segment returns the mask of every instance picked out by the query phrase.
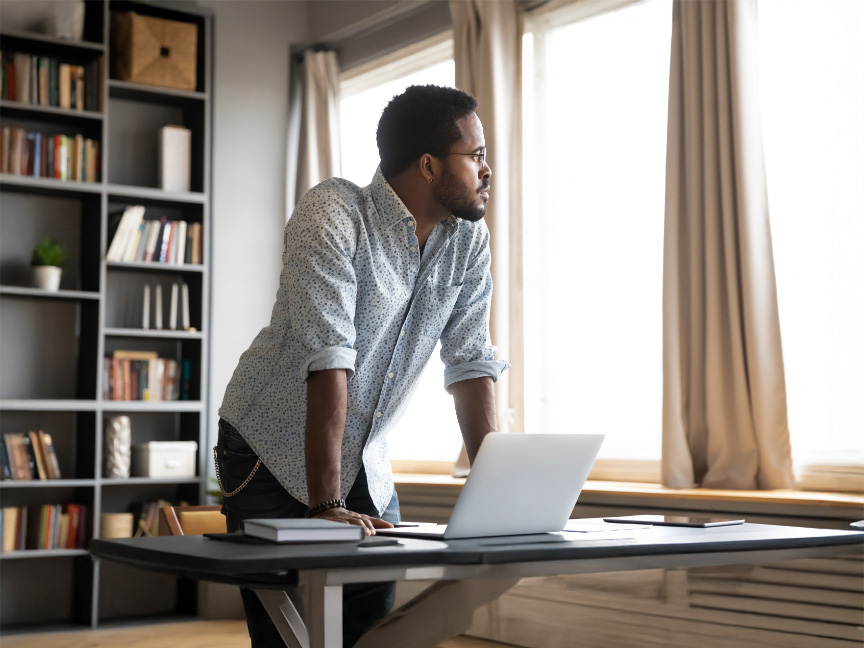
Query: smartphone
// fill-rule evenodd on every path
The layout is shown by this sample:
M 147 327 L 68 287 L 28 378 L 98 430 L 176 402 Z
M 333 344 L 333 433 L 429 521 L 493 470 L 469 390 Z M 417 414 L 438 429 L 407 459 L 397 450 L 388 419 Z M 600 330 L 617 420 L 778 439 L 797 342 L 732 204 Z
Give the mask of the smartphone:
M 657 515 L 636 515 L 632 516 L 611 517 L 603 518 L 605 522 L 615 523 L 644 524 L 663 526 L 672 526 L 695 527 L 701 528 L 732 525 L 743 524 L 744 519 L 730 519 L 701 516 Z

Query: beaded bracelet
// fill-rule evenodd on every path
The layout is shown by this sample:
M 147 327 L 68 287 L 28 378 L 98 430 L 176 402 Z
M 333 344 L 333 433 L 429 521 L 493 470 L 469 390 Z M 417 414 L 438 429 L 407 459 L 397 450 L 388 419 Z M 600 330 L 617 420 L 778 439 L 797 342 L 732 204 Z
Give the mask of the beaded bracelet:
M 309 508 L 305 514 L 305 518 L 310 518 L 333 508 L 346 508 L 346 501 L 343 499 L 332 499 L 319 504 L 314 507 Z

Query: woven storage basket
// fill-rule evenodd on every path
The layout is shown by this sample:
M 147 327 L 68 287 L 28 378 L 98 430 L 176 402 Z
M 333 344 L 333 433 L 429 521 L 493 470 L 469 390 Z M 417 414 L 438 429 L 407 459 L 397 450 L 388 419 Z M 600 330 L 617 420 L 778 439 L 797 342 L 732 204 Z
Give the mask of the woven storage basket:
M 111 76 L 116 79 L 137 83 L 195 91 L 197 83 L 197 49 L 198 27 L 194 24 L 145 16 L 131 12 L 112 12 Z

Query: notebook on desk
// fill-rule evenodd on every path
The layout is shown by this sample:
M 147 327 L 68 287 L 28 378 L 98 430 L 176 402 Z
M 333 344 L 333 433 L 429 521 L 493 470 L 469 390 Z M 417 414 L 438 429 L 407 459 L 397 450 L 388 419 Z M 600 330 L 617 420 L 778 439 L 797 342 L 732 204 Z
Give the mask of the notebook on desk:
M 491 433 L 484 438 L 448 523 L 444 525 L 418 525 L 376 530 L 378 534 L 407 537 L 442 539 L 479 538 L 551 533 L 563 530 L 575 505 L 604 438 L 603 434 L 515 434 Z

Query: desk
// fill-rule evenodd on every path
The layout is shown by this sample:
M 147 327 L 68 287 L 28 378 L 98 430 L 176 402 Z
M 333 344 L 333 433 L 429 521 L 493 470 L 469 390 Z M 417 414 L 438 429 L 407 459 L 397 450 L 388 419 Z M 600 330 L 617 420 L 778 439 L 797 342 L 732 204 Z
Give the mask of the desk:
M 438 582 L 396 611 L 361 639 L 358 648 L 389 646 L 431 648 L 469 628 L 475 610 L 516 584 L 522 577 L 646 569 L 728 565 L 860 553 L 864 545 L 864 532 L 748 524 L 709 528 L 653 527 L 599 534 L 567 533 L 564 541 L 527 544 L 504 539 L 440 541 L 400 538 L 401 545 L 364 548 L 348 544 L 302 545 L 255 545 L 215 541 L 199 536 L 173 536 L 91 541 L 90 552 L 94 557 L 184 577 L 243 585 L 255 589 L 290 648 L 336 648 L 341 645 L 342 586 L 348 583 L 431 579 Z

